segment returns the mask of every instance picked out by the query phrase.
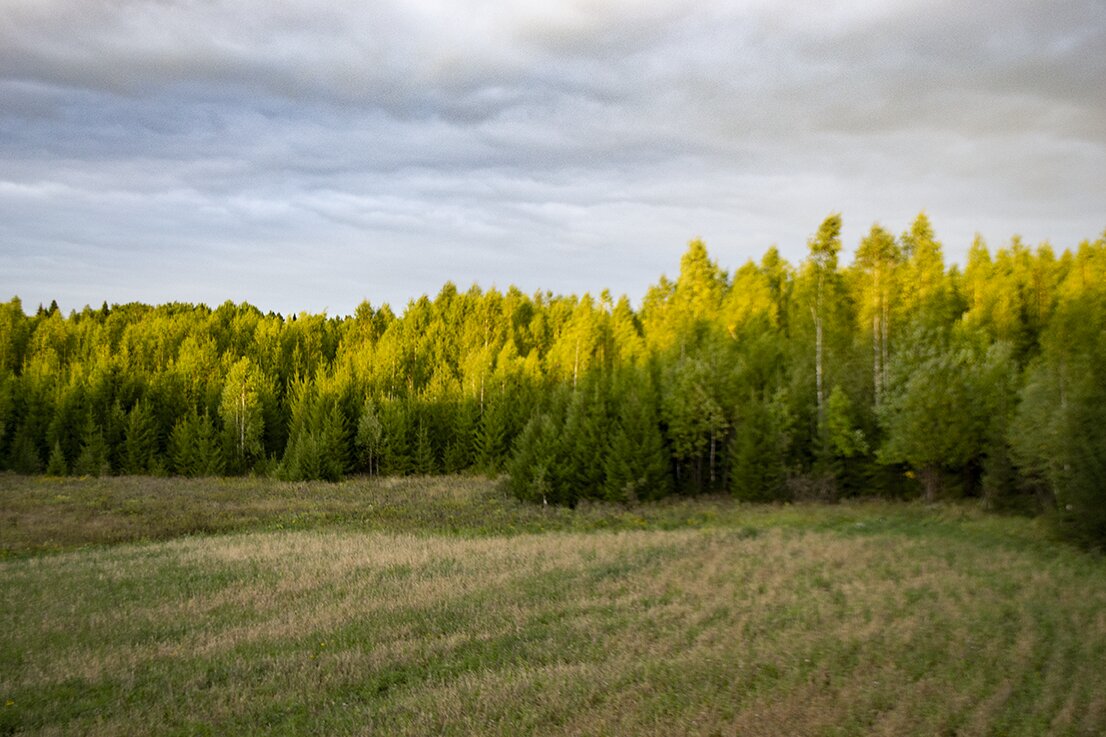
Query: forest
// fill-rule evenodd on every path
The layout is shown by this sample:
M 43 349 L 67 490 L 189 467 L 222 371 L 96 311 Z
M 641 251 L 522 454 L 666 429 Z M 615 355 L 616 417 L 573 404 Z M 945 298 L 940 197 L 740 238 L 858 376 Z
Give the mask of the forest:
M 827 216 L 809 240 L 805 260 L 791 265 L 774 248 L 730 272 L 720 268 L 700 240 L 690 242 L 674 279 L 662 276 L 634 309 L 627 297 L 562 295 L 444 285 L 436 296 L 411 300 L 401 314 L 365 301 L 348 317 L 267 314 L 248 304 L 120 304 L 62 314 L 55 303 L 28 314 L 18 297 L 0 305 L 0 468 L 29 475 L 270 475 L 289 480 L 338 479 L 348 474 L 395 475 L 473 472 L 500 475 L 523 500 L 573 506 L 585 499 L 630 502 L 683 494 L 726 493 L 747 501 L 828 500 L 859 496 L 926 499 L 978 498 L 989 508 L 1054 514 L 1070 538 L 1098 547 L 1106 543 L 1106 235 L 1057 254 L 1047 243 L 1031 248 L 1016 237 L 994 252 L 977 236 L 962 267 L 946 265 L 941 244 L 924 212 L 899 236 L 876 224 L 860 241 L 851 264 L 842 264 L 841 215 Z

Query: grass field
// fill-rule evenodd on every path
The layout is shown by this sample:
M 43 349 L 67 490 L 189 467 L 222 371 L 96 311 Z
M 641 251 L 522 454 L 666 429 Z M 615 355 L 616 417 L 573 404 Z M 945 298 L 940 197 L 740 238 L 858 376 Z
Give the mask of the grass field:
M 971 507 L 873 503 L 751 508 L 720 499 L 688 500 L 631 508 L 592 506 L 569 510 L 522 506 L 482 479 L 462 478 L 293 485 L 261 480 L 201 481 L 134 479 L 49 480 L 0 475 L 0 734 L 184 734 L 1037 735 L 1106 735 L 1106 560 L 1053 543 L 1037 521 L 984 515 Z

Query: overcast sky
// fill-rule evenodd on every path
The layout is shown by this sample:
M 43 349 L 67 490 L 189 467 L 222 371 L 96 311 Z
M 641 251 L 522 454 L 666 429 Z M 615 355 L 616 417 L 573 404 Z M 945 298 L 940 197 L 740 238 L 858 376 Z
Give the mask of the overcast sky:
M 701 236 L 722 267 L 732 269 L 776 244 L 793 263 L 804 258 L 807 240 L 827 213 L 842 211 L 848 253 L 874 221 L 901 233 L 921 209 L 930 215 L 949 261 L 961 261 L 976 231 L 995 249 L 1017 232 L 1033 245 L 1047 239 L 1061 250 L 1106 230 L 1106 3 L 1101 0 L 710 2 L 627 0 L 293 0 L 0 0 L 0 300 L 19 294 L 28 310 L 56 298 L 65 310 L 103 302 L 250 301 L 265 310 L 351 312 L 363 298 L 401 308 L 409 298 L 436 293 L 445 281 L 566 293 L 609 289 L 638 301 L 663 272 L 673 276 L 688 240 Z

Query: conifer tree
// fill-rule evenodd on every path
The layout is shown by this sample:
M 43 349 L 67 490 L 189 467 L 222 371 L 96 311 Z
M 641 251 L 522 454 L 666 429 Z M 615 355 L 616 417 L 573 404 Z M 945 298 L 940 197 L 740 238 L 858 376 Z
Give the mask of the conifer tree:
M 201 414 L 196 415 L 196 427 L 194 435 L 195 449 L 195 467 L 193 475 L 207 477 L 223 475 L 225 468 L 225 455 L 219 441 L 219 434 L 210 414 L 206 410 Z
M 437 464 L 427 428 L 426 422 L 419 422 L 416 434 L 416 441 L 413 459 L 413 471 L 418 474 L 427 475 L 435 473 Z
M 474 463 L 473 450 L 473 438 L 476 427 L 476 407 L 473 401 L 469 399 L 462 399 L 453 405 L 450 415 L 451 432 L 445 448 L 443 461 L 446 473 L 456 473 L 471 467 Z
M 27 474 L 39 473 L 42 469 L 42 456 L 35 437 L 34 424 L 26 421 L 19 426 L 14 435 L 10 451 L 9 467 L 20 473 Z
M 76 459 L 80 453 L 87 421 L 91 410 L 85 393 L 83 375 L 75 371 L 66 386 L 58 394 L 49 423 L 46 429 L 45 441 L 50 446 L 59 445 L 66 458 Z
M 920 323 L 924 329 L 932 331 L 948 324 L 956 317 L 951 286 L 946 274 L 941 243 L 937 240 L 928 216 L 923 212 L 918 215 L 907 232 L 903 233 L 901 240 L 905 261 L 900 268 L 902 278 L 898 281 L 902 291 L 900 308 L 904 320 L 915 324 Z
M 706 351 L 705 357 L 687 355 L 672 362 L 665 370 L 664 391 L 661 402 L 662 417 L 667 427 L 668 440 L 676 463 L 677 484 L 699 490 L 715 485 L 720 477 L 721 455 L 729 422 L 722 400 L 723 375 L 719 356 Z
M 604 383 L 590 374 L 585 384 L 573 393 L 566 412 L 564 421 L 561 466 L 557 474 L 564 482 L 559 494 L 559 501 L 574 505 L 579 497 L 601 497 L 605 479 L 604 470 L 604 451 L 610 441 L 610 423 L 608 419 Z
M 168 440 L 168 452 L 171 470 L 174 474 L 182 476 L 193 476 L 197 467 L 195 434 L 197 430 L 194 409 L 190 415 L 180 418 L 173 427 Z
M 152 472 L 157 464 L 158 436 L 156 421 L 151 405 L 147 400 L 140 400 L 132 408 L 127 417 L 124 445 L 123 472 L 130 474 L 140 474 Z
M 506 408 L 503 402 L 497 399 L 487 404 L 478 424 L 473 443 L 475 467 L 483 473 L 494 474 L 502 468 L 503 459 L 507 448 Z
M 379 455 L 379 472 L 384 475 L 405 475 L 411 472 L 411 424 L 405 403 L 400 400 L 392 400 L 381 403 L 380 415 L 382 426 L 382 437 Z
M 788 494 L 786 484 L 788 469 L 788 457 L 793 421 L 789 413 L 786 397 L 781 393 L 766 400 L 754 396 L 742 404 L 742 411 L 737 420 L 731 451 L 730 485 L 735 497 L 744 501 L 776 501 L 786 499 Z
M 122 470 L 125 460 L 125 452 L 124 441 L 127 422 L 127 413 L 123 410 L 121 401 L 115 399 L 112 403 L 105 420 L 103 427 L 104 440 L 107 447 L 107 460 L 110 472 L 117 473 Z
M 605 495 L 608 500 L 624 502 L 657 499 L 668 494 L 671 486 L 668 451 L 665 447 L 657 415 L 656 400 L 645 374 L 635 372 L 636 386 L 626 388 L 618 403 L 618 418 L 609 434 L 609 443 L 603 462 Z
M 225 468 L 224 454 L 218 440 L 218 436 L 215 426 L 206 410 L 202 413 L 192 410 L 175 425 L 169 440 L 169 450 L 172 469 L 178 475 L 195 477 L 216 476 L 221 475 Z
M 110 471 L 108 459 L 108 447 L 104 437 L 103 430 L 90 415 L 86 420 L 81 442 L 81 448 L 78 456 L 74 464 L 74 472 L 79 475 L 96 476 L 104 475 Z
M 549 413 L 539 413 L 534 415 L 526 425 L 514 444 L 514 450 L 507 467 L 512 492 L 520 499 L 544 504 L 564 502 L 568 500 L 562 498 L 563 484 L 558 476 L 561 434 L 559 424 Z
M 61 447 L 60 442 L 56 441 L 53 446 L 49 457 L 45 472 L 47 476 L 62 477 L 68 475 L 68 465 Z

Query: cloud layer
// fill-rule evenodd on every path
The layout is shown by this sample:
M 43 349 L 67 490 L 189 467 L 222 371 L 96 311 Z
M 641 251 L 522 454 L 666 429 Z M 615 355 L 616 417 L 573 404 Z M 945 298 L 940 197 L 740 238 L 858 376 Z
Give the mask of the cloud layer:
M 874 220 L 901 231 L 921 208 L 929 211 L 950 258 L 959 259 L 976 230 L 998 246 L 1014 233 L 1064 247 L 1101 233 L 1106 224 L 1106 10 L 1102 2 L 898 3 L 798 3 L 782 14 L 778 2 L 436 1 L 353 3 L 151 0 L 0 0 L 0 258 L 0 289 L 32 304 L 56 298 L 66 308 L 104 301 L 251 301 L 265 309 L 350 311 L 363 298 L 400 304 L 447 281 L 569 292 L 610 288 L 638 298 L 662 271 L 672 271 L 688 239 L 700 235 L 724 265 L 734 267 L 776 243 L 790 260 L 803 258 L 806 238 L 829 211 L 844 211 L 850 248 Z

